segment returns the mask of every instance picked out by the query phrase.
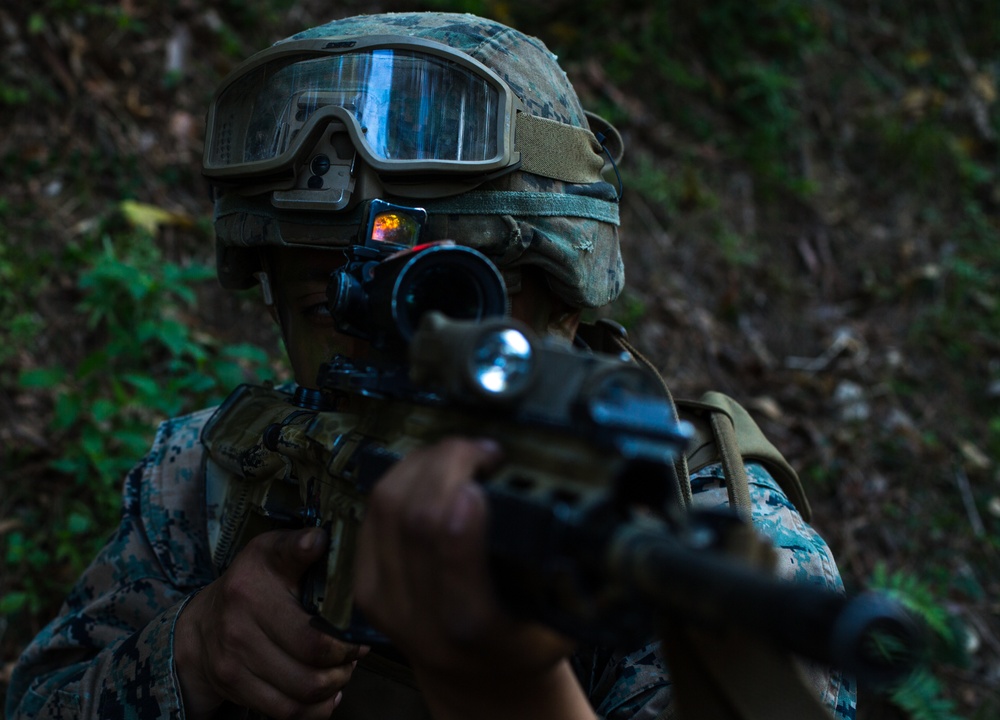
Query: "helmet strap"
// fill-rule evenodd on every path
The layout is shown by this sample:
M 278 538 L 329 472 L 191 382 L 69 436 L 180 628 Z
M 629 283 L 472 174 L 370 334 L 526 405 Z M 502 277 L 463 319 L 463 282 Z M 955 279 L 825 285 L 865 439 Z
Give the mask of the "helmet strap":
M 270 307 L 274 307 L 274 299 L 268 272 L 263 270 L 262 270 L 253 274 L 258 281 L 261 291 L 263 301 L 266 306 Z

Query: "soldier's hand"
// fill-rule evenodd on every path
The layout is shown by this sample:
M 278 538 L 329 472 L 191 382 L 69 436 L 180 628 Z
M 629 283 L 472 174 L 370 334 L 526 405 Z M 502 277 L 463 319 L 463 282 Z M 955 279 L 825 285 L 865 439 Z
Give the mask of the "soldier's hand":
M 186 716 L 194 718 L 207 717 L 225 700 L 260 711 L 269 717 L 329 718 L 364 648 L 340 642 L 310 626 L 310 615 L 302 608 L 299 598 L 299 580 L 307 568 L 327 551 L 327 539 L 320 529 L 265 532 L 252 540 L 220 578 L 193 597 L 178 619 L 175 634 L 175 665 L 184 698 Z
M 492 589 L 486 558 L 487 506 L 482 488 L 472 480 L 500 461 L 500 449 L 492 442 L 452 439 L 415 451 L 394 466 L 375 486 L 361 531 L 355 597 L 366 616 L 409 658 L 425 697 L 436 717 L 586 717 L 592 714 L 566 659 L 573 646 L 564 638 L 541 626 L 515 621 L 499 607 Z

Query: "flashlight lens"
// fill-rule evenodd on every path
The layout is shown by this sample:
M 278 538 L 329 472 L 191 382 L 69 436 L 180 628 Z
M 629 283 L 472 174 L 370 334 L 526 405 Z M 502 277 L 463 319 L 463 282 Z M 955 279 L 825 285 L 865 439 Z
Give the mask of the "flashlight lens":
M 518 330 L 509 328 L 487 333 L 477 343 L 472 356 L 472 380 L 489 395 L 508 395 L 521 391 L 530 378 L 534 359 L 531 345 L 527 338 Z

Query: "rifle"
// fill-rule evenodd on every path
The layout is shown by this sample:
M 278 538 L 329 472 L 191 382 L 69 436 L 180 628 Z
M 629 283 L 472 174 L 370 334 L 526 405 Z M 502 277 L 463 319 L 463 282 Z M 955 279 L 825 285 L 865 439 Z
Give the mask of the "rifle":
M 331 537 L 328 556 L 303 579 L 302 601 L 322 629 L 351 642 L 376 645 L 387 642 L 354 607 L 352 596 L 356 543 L 370 491 L 388 468 L 413 449 L 448 436 L 473 434 L 498 439 L 508 460 L 484 482 L 489 511 L 488 549 L 494 583 L 502 602 L 517 616 L 539 621 L 584 642 L 620 646 L 653 636 L 666 618 L 682 618 L 700 628 L 732 627 L 793 653 L 837 667 L 875 684 L 891 682 L 907 672 L 917 656 L 918 636 L 910 616 L 887 597 L 868 593 L 849 598 L 822 587 L 777 580 L 741 549 L 765 546 L 744 519 L 733 513 L 690 509 L 670 476 L 671 464 L 687 445 L 691 429 L 679 421 L 657 378 L 623 357 L 590 352 L 537 335 L 504 315 L 506 290 L 493 263 L 473 249 L 444 243 L 406 247 L 377 236 L 378 217 L 413 211 L 382 203 L 373 206 L 363 242 L 347 251 L 348 263 L 332 275 L 327 296 L 338 330 L 370 340 L 372 351 L 366 358 L 335 357 L 319 369 L 316 388 L 298 387 L 292 394 L 271 387 L 242 385 L 224 402 L 203 430 L 210 468 L 229 477 L 222 522 L 213 537 L 215 564 L 225 568 L 250 538 L 269 529 L 322 526 Z

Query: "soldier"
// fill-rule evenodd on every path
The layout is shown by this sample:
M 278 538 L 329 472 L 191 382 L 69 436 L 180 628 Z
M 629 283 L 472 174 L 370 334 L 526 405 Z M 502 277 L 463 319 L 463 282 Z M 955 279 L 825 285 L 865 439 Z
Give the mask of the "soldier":
M 327 537 L 318 529 L 267 532 L 250 542 L 223 573 L 212 563 L 210 529 L 218 520 L 218 488 L 206 477 L 201 432 L 211 409 L 163 423 L 149 455 L 126 478 L 122 524 L 69 596 L 61 613 L 24 653 L 13 675 L 6 708 L 9 718 L 228 717 L 244 708 L 273 717 L 560 717 L 655 718 L 668 714 L 673 689 L 657 640 L 634 649 L 575 648 L 551 630 L 509 618 L 492 597 L 484 559 L 485 504 L 481 490 L 470 478 L 501 459 L 501 449 L 488 439 L 452 439 L 414 452 L 392 468 L 376 487 L 363 530 L 356 595 L 361 607 L 407 659 L 409 668 L 313 628 L 297 597 L 301 574 L 326 552 Z M 615 154 L 616 132 L 584 112 L 562 69 L 540 41 L 497 23 L 469 15 L 410 13 L 352 17 L 305 31 L 252 57 L 225 80 L 210 110 L 204 170 L 214 187 L 219 278 L 227 289 L 261 284 L 268 307 L 280 326 L 297 383 L 311 386 L 319 364 L 337 353 L 357 356 L 364 344 L 334 330 L 326 299 L 327 278 L 344 260 L 343 249 L 354 242 L 372 200 L 383 199 L 428 210 L 424 240 L 451 239 L 484 252 L 501 269 L 510 293 L 510 313 L 542 332 L 573 339 L 583 310 L 608 304 L 622 289 L 616 188 L 602 179 L 606 155 Z M 840 580 L 829 551 L 762 465 L 748 466 L 755 524 L 781 547 L 782 572 L 839 588 Z M 854 717 L 854 690 L 838 673 L 814 668 L 812 681 L 825 705 L 841 719 Z M 717 464 L 694 472 L 691 483 L 704 504 L 726 503 Z

